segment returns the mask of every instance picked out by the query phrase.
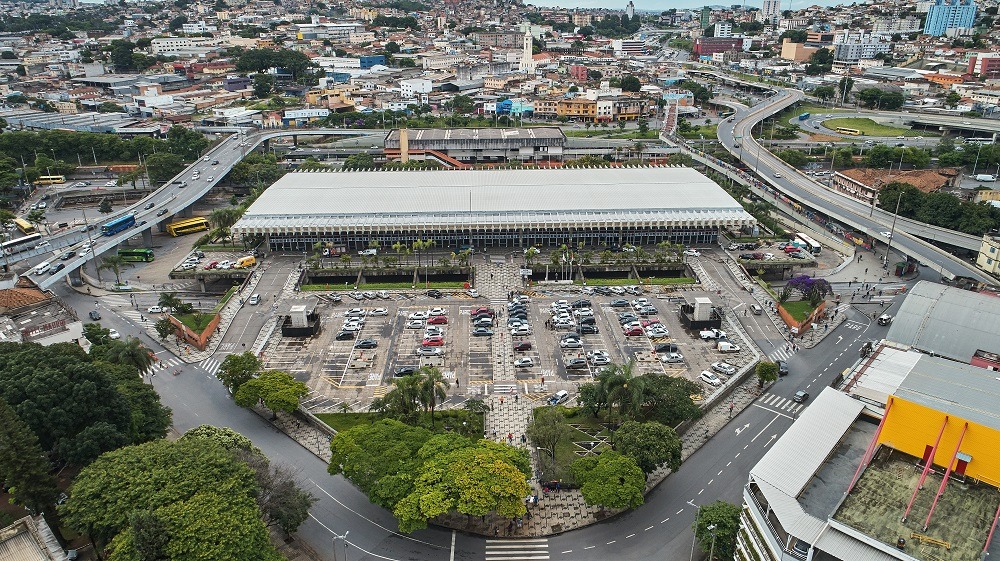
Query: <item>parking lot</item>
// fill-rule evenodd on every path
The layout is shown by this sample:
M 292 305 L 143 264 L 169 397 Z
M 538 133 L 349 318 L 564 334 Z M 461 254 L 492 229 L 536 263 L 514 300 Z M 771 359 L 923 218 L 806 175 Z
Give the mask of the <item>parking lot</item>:
M 734 354 L 716 351 L 716 342 L 701 340 L 698 334 L 683 329 L 678 314 L 679 301 L 662 295 L 583 295 L 570 289 L 563 293 L 535 294 L 523 304 L 522 316 L 530 327 L 514 337 L 509 326 L 511 309 L 504 305 L 492 308 L 492 335 L 474 336 L 475 320 L 485 321 L 489 314 L 479 309 L 488 305 L 484 300 L 452 297 L 436 299 L 423 295 L 371 294 L 372 298 L 343 296 L 341 303 L 324 298 L 319 310 L 323 332 L 313 339 L 282 339 L 275 351 L 266 357 L 266 368 L 280 368 L 307 380 L 314 397 L 315 411 L 332 410 L 336 403 L 364 404 L 389 392 L 395 379 L 425 365 L 437 367 L 451 384 L 448 394 L 454 402 L 506 387 L 538 397 L 558 389 L 575 390 L 580 384 L 589 382 L 608 364 L 634 362 L 633 375 L 649 373 L 686 378 L 701 384 L 706 395 L 714 389 L 699 377 L 704 370 L 712 371 L 713 363 L 725 361 L 738 369 L 753 358 L 742 341 L 730 334 L 730 340 L 744 349 Z M 568 312 L 576 321 L 592 313 L 597 333 L 577 334 L 577 324 L 558 326 L 553 323 L 553 304 L 560 301 L 564 308 L 583 298 L 590 302 L 589 311 L 577 317 L 574 312 L 585 310 L 581 301 Z M 635 318 L 641 328 L 627 336 L 619 322 L 619 313 L 636 313 L 632 301 L 646 298 L 651 309 Z M 659 323 L 668 333 L 649 337 L 646 328 L 655 328 Z M 684 357 L 665 363 L 663 357 L 674 350 Z M 357 318 L 346 335 L 342 329 L 351 317 Z M 729 376 L 716 369 L 718 379 L 725 383 Z M 374 340 L 361 345 L 374 348 L 357 348 L 358 341 Z M 707 295 L 693 290 L 691 295 Z

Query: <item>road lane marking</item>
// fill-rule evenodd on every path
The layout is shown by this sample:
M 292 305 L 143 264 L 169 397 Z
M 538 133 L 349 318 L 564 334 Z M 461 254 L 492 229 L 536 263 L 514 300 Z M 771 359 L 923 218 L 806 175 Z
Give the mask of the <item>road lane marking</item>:
M 646 528 L 645 527 L 644 531 L 648 531 L 653 528 L 655 527 L 653 526 L 651 526 Z
M 775 414 L 777 415 L 752 439 L 751 438 L 751 443 L 753 443 L 763 432 L 767 430 L 768 427 L 776 421 L 779 417 L 784 415 L 779 414 Z
M 626 536 L 626 539 L 628 539 L 635 536 L 635 533 L 631 534 L 630 534 Z

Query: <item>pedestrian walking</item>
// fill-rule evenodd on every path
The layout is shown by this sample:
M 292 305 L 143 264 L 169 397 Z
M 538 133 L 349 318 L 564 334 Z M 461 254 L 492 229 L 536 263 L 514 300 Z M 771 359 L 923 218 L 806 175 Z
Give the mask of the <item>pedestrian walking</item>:
M 516 403 L 519 402 L 519 394 L 515 394 L 514 398 Z
M 504 399 L 505 399 L 502 395 L 499 400 L 500 406 L 502 407 L 504 403 Z

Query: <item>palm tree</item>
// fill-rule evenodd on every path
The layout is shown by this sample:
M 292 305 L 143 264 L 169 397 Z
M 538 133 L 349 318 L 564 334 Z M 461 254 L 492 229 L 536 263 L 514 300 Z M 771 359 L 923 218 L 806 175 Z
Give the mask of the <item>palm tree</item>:
M 446 390 L 449 386 L 448 382 L 437 368 L 433 367 L 422 367 L 418 373 L 419 385 L 420 389 L 419 398 L 424 407 L 425 411 L 430 411 L 431 417 L 432 429 L 434 426 L 434 414 L 437 404 L 447 398 Z
M 110 350 L 110 358 L 116 363 L 134 366 L 140 373 L 145 372 L 151 367 L 155 359 L 151 350 L 143 345 L 139 339 L 130 337 L 123 341 L 116 341 Z
M 126 261 L 121 257 L 117 255 L 110 255 L 108 256 L 102 257 L 102 263 L 98 266 L 98 270 L 108 270 L 112 271 L 116 279 L 116 284 L 121 285 L 120 276 L 121 271 Z
M 634 376 L 634 360 L 624 364 L 616 364 L 608 366 L 602 373 L 600 382 L 606 394 L 610 420 L 617 405 L 620 420 L 628 416 L 633 416 L 638 412 L 642 405 L 644 384 L 641 379 Z
M 182 303 L 181 299 L 177 297 L 176 293 L 168 292 L 164 292 L 166 293 L 161 293 L 158 301 L 158 305 L 162 307 L 168 307 L 172 310 L 175 310 L 180 307 Z
M 221 208 L 213 211 L 208 220 L 218 228 L 229 228 L 235 224 L 240 218 L 243 212 L 239 207 L 230 207 L 226 208 Z

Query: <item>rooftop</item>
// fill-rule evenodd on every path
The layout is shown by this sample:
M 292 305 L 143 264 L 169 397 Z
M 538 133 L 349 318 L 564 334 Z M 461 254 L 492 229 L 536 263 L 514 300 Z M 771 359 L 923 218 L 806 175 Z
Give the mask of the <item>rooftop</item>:
M 1000 401 L 1000 382 L 995 371 L 979 367 L 927 355 L 922 355 L 902 381 L 894 395 L 919 404 L 993 429 L 1000 430 L 1000 410 L 997 406 Z
M 744 226 L 755 222 L 742 206 L 710 179 L 688 167 L 646 167 L 642 168 L 461 170 L 441 171 L 393 171 L 289 173 L 262 194 L 233 228 L 238 231 L 258 231 L 264 228 L 384 227 L 411 226 L 415 222 L 457 226 L 478 225 L 540 227 L 550 224 L 582 223 L 605 224 L 610 227 L 628 227 L 641 224 L 667 225 L 678 224 Z
M 886 339 L 933 354 L 964 362 L 969 362 L 977 350 L 1000 353 L 1000 298 L 921 280 L 912 288 L 900 307 L 887 334 Z
M 947 185 L 957 174 L 956 170 L 948 168 L 937 170 L 909 170 L 902 172 L 867 168 L 865 169 L 849 169 L 838 171 L 837 173 L 860 182 L 866 186 L 879 188 L 892 182 L 901 182 L 910 184 L 925 193 L 933 192 Z
M 522 128 L 461 128 L 439 129 L 408 129 L 408 138 L 412 141 L 473 140 L 507 140 L 511 138 L 552 139 L 560 139 L 565 140 L 565 136 L 559 127 L 524 127 Z M 387 139 L 398 144 L 400 129 L 395 129 L 389 132 Z

